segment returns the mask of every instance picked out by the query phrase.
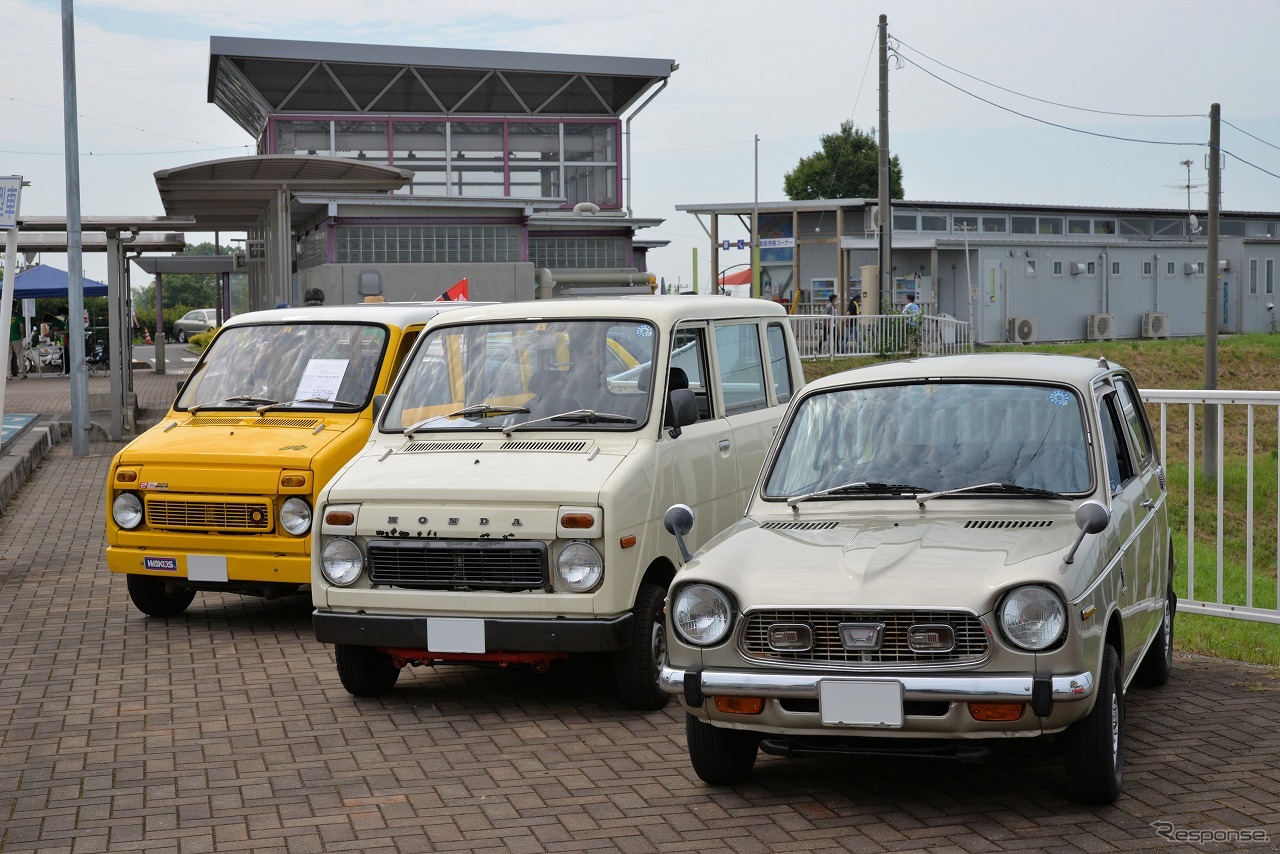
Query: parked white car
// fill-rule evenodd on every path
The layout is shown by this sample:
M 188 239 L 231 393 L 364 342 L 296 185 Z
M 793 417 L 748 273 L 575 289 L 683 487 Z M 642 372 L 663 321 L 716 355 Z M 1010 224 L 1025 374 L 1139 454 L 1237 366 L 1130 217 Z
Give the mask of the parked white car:
M 676 574 L 668 604 L 668 655 L 661 683 L 685 705 L 688 748 L 695 772 L 708 783 L 735 783 L 751 774 L 759 750 L 776 755 L 938 753 L 954 758 L 981 758 L 989 741 L 1054 734 L 1063 742 L 1071 796 L 1082 802 L 1114 801 L 1122 783 L 1125 693 L 1131 683 L 1164 684 L 1172 668 L 1174 598 L 1165 477 L 1136 384 L 1127 370 L 1103 360 L 1019 353 L 918 359 L 863 368 L 814 381 L 793 400 L 743 519 L 711 541 Z M 676 506 L 668 512 L 668 529 L 681 536 L 696 528 L 688 508 Z
M 358 697 L 390 691 L 405 664 L 529 665 L 542 669 L 574 652 L 613 653 L 617 687 L 624 702 L 635 708 L 657 708 L 669 699 L 657 682 L 665 647 L 662 607 L 677 561 L 674 542 L 662 530 L 663 512 L 677 496 L 699 509 L 707 538 L 740 517 L 786 403 L 804 381 L 798 355 L 783 309 L 768 301 L 714 297 L 633 297 L 516 303 L 455 311 L 428 326 L 407 360 L 365 449 L 338 473 L 318 498 L 313 568 L 314 629 L 319 640 L 336 645 L 337 670 L 345 688 Z

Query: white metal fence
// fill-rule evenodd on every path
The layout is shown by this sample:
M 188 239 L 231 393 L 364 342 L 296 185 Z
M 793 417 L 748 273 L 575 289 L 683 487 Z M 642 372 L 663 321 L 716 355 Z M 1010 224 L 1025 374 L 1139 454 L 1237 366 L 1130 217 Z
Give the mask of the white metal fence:
M 973 348 L 969 324 L 953 318 L 929 315 L 883 315 L 831 316 L 824 314 L 810 315 L 788 315 L 801 353 L 804 358 L 819 357 L 836 358 L 863 355 L 939 355 L 971 352 Z
M 1177 571 L 1185 580 L 1187 594 L 1179 598 L 1179 611 L 1280 624 L 1280 563 L 1270 552 L 1280 555 L 1280 503 L 1275 492 L 1280 481 L 1280 391 L 1142 390 L 1153 419 L 1166 468 L 1170 465 L 1170 445 L 1176 446 L 1181 459 L 1185 442 L 1186 485 L 1184 494 L 1169 493 L 1171 511 L 1177 503 L 1186 508 L 1186 559 Z M 1214 513 L 1213 535 L 1215 559 L 1210 583 L 1197 559 L 1196 524 L 1198 502 L 1212 502 Z M 1197 477 L 1204 464 L 1200 454 L 1206 413 L 1217 430 L 1214 454 L 1216 478 L 1203 483 L 1212 493 L 1205 497 L 1197 492 Z M 1243 521 L 1243 546 L 1226 553 L 1228 515 Z M 1258 459 L 1275 470 L 1276 482 L 1261 483 Z M 1275 516 L 1263 517 L 1258 505 L 1269 507 L 1275 502 Z M 1265 564 L 1259 560 L 1259 552 L 1266 553 Z M 1202 558 L 1207 550 L 1203 545 L 1199 550 Z M 1260 538 L 1267 538 L 1265 549 Z

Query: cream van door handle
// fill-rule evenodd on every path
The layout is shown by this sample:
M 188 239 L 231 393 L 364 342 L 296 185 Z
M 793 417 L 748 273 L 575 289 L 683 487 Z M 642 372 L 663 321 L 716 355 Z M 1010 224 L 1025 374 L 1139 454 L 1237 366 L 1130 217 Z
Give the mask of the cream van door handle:
M 726 439 L 722 439 L 718 441 L 718 446 L 721 452 L 728 453 L 730 449 L 731 445 L 730 440 Z

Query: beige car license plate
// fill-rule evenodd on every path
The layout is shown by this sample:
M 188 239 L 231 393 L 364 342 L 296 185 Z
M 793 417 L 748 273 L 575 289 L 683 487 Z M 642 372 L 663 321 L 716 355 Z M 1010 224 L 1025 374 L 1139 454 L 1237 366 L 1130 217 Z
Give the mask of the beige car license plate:
M 824 725 L 838 727 L 863 727 L 900 728 L 903 723 L 903 690 L 901 682 L 881 680 L 825 680 L 818 683 L 821 721 Z

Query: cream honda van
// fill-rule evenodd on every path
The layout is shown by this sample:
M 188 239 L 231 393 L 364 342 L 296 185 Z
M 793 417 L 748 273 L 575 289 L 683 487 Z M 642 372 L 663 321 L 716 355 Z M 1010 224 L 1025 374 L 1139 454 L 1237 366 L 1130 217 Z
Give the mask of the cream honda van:
M 311 582 L 310 539 L 316 492 L 369 439 L 375 395 L 385 391 L 424 325 L 440 312 L 454 310 L 461 303 L 384 303 L 279 309 L 241 314 L 227 321 L 196 364 L 164 419 L 123 448 L 114 458 L 107 480 L 106 556 L 110 571 L 125 574 L 132 603 L 143 613 L 161 618 L 183 612 L 200 590 L 274 597 L 295 591 Z
M 575 652 L 612 652 L 619 694 L 631 708 L 658 708 L 667 698 L 658 681 L 665 650 L 663 604 L 679 558 L 662 525 L 664 510 L 677 499 L 695 506 L 707 538 L 740 517 L 786 403 L 802 384 L 801 364 L 783 308 L 752 298 L 654 296 L 554 300 L 462 309 L 436 319 L 419 338 L 364 447 L 321 492 L 317 500 L 312 587 L 316 638 L 335 645 L 338 675 L 350 694 L 369 697 L 391 690 L 405 664 L 528 665 L 540 670 Z

